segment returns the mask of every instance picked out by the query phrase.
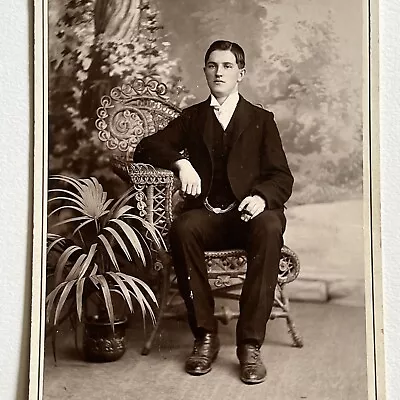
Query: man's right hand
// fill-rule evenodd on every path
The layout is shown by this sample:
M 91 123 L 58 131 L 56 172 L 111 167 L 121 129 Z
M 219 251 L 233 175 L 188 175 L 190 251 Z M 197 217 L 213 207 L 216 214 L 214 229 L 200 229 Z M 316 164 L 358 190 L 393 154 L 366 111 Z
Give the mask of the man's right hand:
M 181 159 L 173 163 L 178 172 L 178 176 L 181 182 L 181 192 L 197 197 L 196 196 L 200 195 L 201 191 L 201 180 L 198 174 L 190 162 L 186 159 Z

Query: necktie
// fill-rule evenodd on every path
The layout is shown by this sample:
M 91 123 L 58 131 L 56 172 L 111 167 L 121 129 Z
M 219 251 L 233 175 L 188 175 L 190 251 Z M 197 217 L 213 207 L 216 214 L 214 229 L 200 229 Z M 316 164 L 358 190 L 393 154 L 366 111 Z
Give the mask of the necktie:
M 215 114 L 217 118 L 224 130 L 226 129 L 226 121 L 223 121 L 223 113 L 220 106 L 215 105 L 213 106 L 212 106 L 214 110 Z

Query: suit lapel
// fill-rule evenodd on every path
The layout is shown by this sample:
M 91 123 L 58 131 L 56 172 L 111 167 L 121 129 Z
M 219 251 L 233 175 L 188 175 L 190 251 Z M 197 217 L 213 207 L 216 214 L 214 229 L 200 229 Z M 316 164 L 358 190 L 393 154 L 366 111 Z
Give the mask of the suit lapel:
M 203 102 L 199 104 L 199 110 L 198 110 L 196 127 L 198 134 L 202 136 L 205 144 L 211 157 L 213 144 L 212 125 L 213 110 L 210 106 L 210 97 Z
M 247 127 L 248 127 L 252 120 L 252 116 L 253 110 L 249 103 L 240 95 L 240 98 L 233 116 L 231 122 L 234 118 L 234 128 L 232 132 L 232 137 L 231 142 L 232 148 Z

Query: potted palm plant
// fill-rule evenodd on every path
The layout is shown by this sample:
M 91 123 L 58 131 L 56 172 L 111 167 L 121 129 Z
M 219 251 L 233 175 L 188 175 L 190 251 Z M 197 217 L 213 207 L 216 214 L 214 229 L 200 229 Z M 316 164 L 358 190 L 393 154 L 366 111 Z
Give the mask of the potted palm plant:
M 53 328 L 53 349 L 55 357 L 55 335 L 59 324 L 69 316 L 73 322 L 84 323 L 83 350 L 85 358 L 90 361 L 112 361 L 121 357 L 125 351 L 124 327 L 127 313 L 134 313 L 135 303 L 139 305 L 144 321 L 147 313 L 154 323 L 155 317 L 153 308 L 157 306 L 157 300 L 151 288 L 141 279 L 123 270 L 124 261 L 137 266 L 146 266 L 154 256 L 147 245 L 145 236 L 150 238 L 159 258 L 167 257 L 166 247 L 162 237 L 154 227 L 142 218 L 134 214 L 129 202 L 135 194 L 134 187 L 128 190 L 116 199 L 108 199 L 107 194 L 96 178 L 80 179 L 58 175 L 49 179 L 60 184 L 49 190 L 49 219 L 58 216 L 56 223 L 49 227 L 47 252 L 49 260 L 53 261 L 53 285 L 46 298 L 46 309 L 47 323 Z M 117 304 L 124 304 L 123 311 L 117 309 Z

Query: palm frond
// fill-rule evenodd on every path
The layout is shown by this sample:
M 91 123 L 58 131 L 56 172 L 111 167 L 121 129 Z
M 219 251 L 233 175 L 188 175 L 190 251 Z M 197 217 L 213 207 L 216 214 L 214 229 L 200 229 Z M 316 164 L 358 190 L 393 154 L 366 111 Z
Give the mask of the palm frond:
M 89 273 L 89 277 L 97 274 L 98 269 L 98 265 L 95 263 L 93 268 L 90 274 Z
M 51 228 L 52 228 L 66 224 L 72 222 L 82 220 L 86 220 L 89 218 L 86 216 L 83 216 L 79 217 L 75 217 L 64 220 L 59 222 L 52 225 L 51 224 Z
M 108 213 L 108 207 L 113 200 L 107 200 L 107 192 L 104 191 L 102 186 L 95 177 L 87 179 L 76 179 L 65 176 L 58 175 L 53 178 L 70 183 L 77 191 L 79 195 L 75 195 L 73 192 L 63 189 L 63 193 L 67 193 L 72 197 L 67 199 L 73 201 L 80 206 L 79 212 L 95 220 Z M 61 199 L 66 197 L 60 196 L 57 198 Z M 72 209 L 72 206 L 68 207 Z
M 106 250 L 108 255 L 116 269 L 119 271 L 119 267 L 113 250 L 109 242 L 106 237 L 102 234 L 98 235 L 99 240 L 100 239 L 104 246 Z
M 67 263 L 70 256 L 77 251 L 82 251 L 84 250 L 80 247 L 76 245 L 72 245 L 65 249 L 64 251 L 61 255 L 56 265 L 55 270 L 55 281 L 57 285 L 61 280 L 62 274 L 64 268 Z
M 132 219 L 139 221 L 146 229 L 150 234 L 157 247 L 167 249 L 166 243 L 165 242 L 160 232 L 151 224 L 147 221 L 142 218 L 132 214 L 125 214 L 124 213 L 123 218 Z
M 50 245 L 47 248 L 47 254 L 49 254 L 52 249 L 53 248 L 58 244 L 60 243 L 61 244 L 67 240 L 65 238 L 60 236 L 60 237 L 52 241 Z
M 113 278 L 120 289 L 125 299 L 131 313 L 133 312 L 133 307 L 131 297 L 127 288 L 125 284 L 121 278 L 119 277 L 118 273 L 116 273 L 111 271 L 107 273 L 107 274 Z
M 78 278 L 82 278 L 86 273 L 88 269 L 92 263 L 94 257 L 96 252 L 97 246 L 99 244 L 95 243 L 93 244 L 92 244 L 89 250 L 88 256 L 83 264 L 80 272 Z M 95 263 L 94 268 L 97 272 L 97 266 Z
M 65 280 L 68 281 L 75 279 L 78 276 L 79 272 L 77 273 L 81 268 L 82 265 L 87 257 L 87 254 L 81 254 L 78 258 L 69 272 Z
M 75 279 L 74 281 L 69 281 L 65 286 L 61 294 L 56 307 L 54 318 L 54 323 L 52 324 L 56 325 L 60 314 L 63 307 L 65 303 L 72 288 L 76 283 Z
M 88 179 L 83 179 L 81 180 L 85 185 L 84 195 L 82 197 L 86 207 L 87 211 L 93 218 L 97 219 L 109 211 L 107 209 L 109 203 L 113 201 L 111 199 L 106 202 L 107 194 L 103 189 L 103 188 L 96 178 L 92 178 Z
M 91 217 L 90 216 L 83 208 L 79 208 L 75 206 L 71 205 L 66 205 L 58 207 L 48 214 L 48 218 L 57 212 L 62 210 L 63 209 L 72 209 L 78 211 L 78 212 L 83 214 L 87 216 L 87 217 Z
M 83 222 L 73 231 L 72 236 L 73 236 L 79 231 L 80 231 L 81 228 L 91 222 L 93 222 L 93 220 L 91 219 L 86 220 L 88 221 Z
M 54 302 L 56 297 L 59 292 L 67 283 L 68 282 L 63 282 L 58 285 L 48 294 L 46 298 L 47 308 L 46 307 L 47 322 L 51 322 L 50 321 L 51 310 L 53 309 Z
M 97 275 L 93 274 L 94 275 L 90 275 L 89 277 L 92 282 L 96 288 L 97 290 L 99 287 L 99 283 L 97 279 Z
M 143 240 L 142 245 L 144 245 L 145 249 L 147 252 L 147 254 L 151 254 L 151 250 L 147 242 L 147 240 Z M 132 228 L 135 232 L 137 232 L 138 237 L 139 236 L 142 236 L 141 232 L 135 227 L 133 225 Z
M 79 200 L 74 198 L 63 196 L 57 196 L 48 199 L 48 203 L 55 201 L 66 200 L 66 201 L 70 201 L 76 204 L 82 208 L 84 205 L 80 198 Z M 68 192 L 72 195 L 74 193 L 67 191 Z
M 67 281 L 70 280 L 78 278 L 79 276 L 83 276 L 86 272 L 88 268 L 92 261 L 96 251 L 97 245 L 97 243 L 91 245 L 90 249 L 87 255 L 83 254 L 84 257 L 80 263 L 77 261 L 69 273 L 66 278 Z M 82 257 L 81 255 L 78 260 Z
M 151 317 L 152 321 L 155 321 L 155 318 L 154 313 L 150 305 L 145 297 L 137 285 L 135 281 L 132 276 L 126 274 L 120 273 L 119 274 L 119 275 L 122 279 L 126 281 L 127 283 L 132 289 L 135 294 L 135 297 L 141 309 L 143 318 L 145 317 L 147 311 L 145 310 L 148 310 Z
M 115 212 L 120 208 L 124 206 L 129 200 L 135 196 L 135 192 L 133 191 L 137 190 L 133 187 L 130 187 L 127 191 L 122 194 L 115 202 L 111 208 L 110 211 L 109 215 L 106 222 L 110 221 L 108 220 L 115 217 Z
M 132 280 L 134 280 L 137 284 L 142 286 L 148 294 L 153 302 L 158 306 L 158 303 L 156 298 L 151 288 L 142 280 L 136 277 L 132 276 L 131 275 Z M 126 275 L 125 273 L 124 275 Z
M 114 320 L 115 322 L 114 310 L 112 301 L 111 296 L 110 289 L 106 280 L 104 276 L 102 275 L 98 275 L 96 276 L 101 286 L 109 319 L 113 331 L 114 333 Z
M 129 251 L 125 244 L 125 243 L 117 231 L 110 227 L 105 227 L 104 229 L 112 234 L 124 252 L 128 260 L 128 261 L 132 261 L 132 259 Z
M 83 308 L 83 291 L 86 278 L 84 277 L 79 279 L 78 279 L 77 283 L 76 292 L 76 301 L 77 313 L 79 321 L 81 322 L 82 318 Z
M 142 247 L 137 235 L 136 234 L 132 228 L 125 222 L 121 220 L 115 219 L 113 219 L 109 222 L 113 222 L 117 224 L 123 231 L 129 240 L 133 247 L 136 252 L 140 258 L 144 266 L 145 264 L 146 266 L 146 262 Z
M 155 325 L 156 321 L 156 318 L 154 312 L 150 306 L 148 304 L 147 299 L 146 302 L 149 308 L 148 307 L 150 317 L 153 325 Z M 131 290 L 129 290 L 130 294 L 138 301 L 137 295 Z M 145 324 L 145 317 L 147 315 L 142 313 L 143 324 Z
M 49 178 L 49 179 L 53 180 L 55 179 L 63 181 L 70 184 L 75 187 L 75 188 L 82 196 L 83 192 L 82 185 L 77 179 L 70 177 L 62 175 L 54 175 Z
M 128 211 L 134 208 L 135 207 L 131 206 L 126 205 L 116 210 L 114 217 L 114 218 L 118 219 L 119 218 Z
M 49 232 L 47 234 L 47 239 L 50 240 L 56 240 L 58 238 L 62 237 L 61 235 Z
M 73 197 L 77 200 L 82 201 L 82 200 L 81 196 L 72 191 L 66 189 L 60 188 L 56 188 L 48 190 L 49 193 L 55 193 L 57 192 L 66 193 Z
M 109 200 L 105 201 L 104 206 L 106 208 L 110 207 L 109 206 L 113 201 L 113 199 L 107 199 Z M 110 210 L 106 211 L 109 212 L 109 211 Z

